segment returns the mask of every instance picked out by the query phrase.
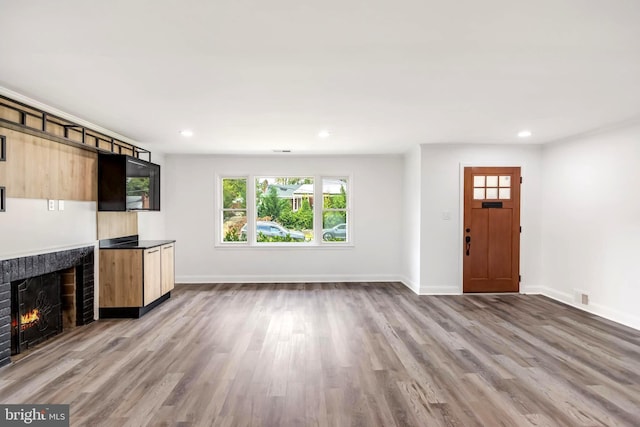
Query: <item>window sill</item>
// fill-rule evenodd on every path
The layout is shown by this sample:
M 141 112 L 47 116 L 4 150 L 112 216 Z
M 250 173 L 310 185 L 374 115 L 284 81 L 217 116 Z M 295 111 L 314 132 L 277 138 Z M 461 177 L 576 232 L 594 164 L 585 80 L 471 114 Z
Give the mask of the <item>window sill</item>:
M 276 249 L 284 249 L 288 250 L 295 249 L 328 249 L 332 250 L 339 249 L 351 249 L 356 246 L 351 242 L 347 243 L 321 243 L 323 244 L 315 243 L 262 243 L 258 244 L 236 243 L 229 242 L 227 243 L 215 243 L 214 248 L 223 248 L 227 249 L 230 248 L 237 249 L 235 248 L 252 249 L 267 249 L 271 250 Z

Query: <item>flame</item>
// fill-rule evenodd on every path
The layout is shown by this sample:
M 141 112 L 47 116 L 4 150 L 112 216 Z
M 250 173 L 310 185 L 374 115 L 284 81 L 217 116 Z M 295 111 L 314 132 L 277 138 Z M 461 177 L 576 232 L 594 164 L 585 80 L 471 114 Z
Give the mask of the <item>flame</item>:
M 29 312 L 23 315 L 21 315 L 21 330 L 24 330 L 30 328 L 36 322 L 40 319 L 40 313 L 38 309 L 34 309 Z

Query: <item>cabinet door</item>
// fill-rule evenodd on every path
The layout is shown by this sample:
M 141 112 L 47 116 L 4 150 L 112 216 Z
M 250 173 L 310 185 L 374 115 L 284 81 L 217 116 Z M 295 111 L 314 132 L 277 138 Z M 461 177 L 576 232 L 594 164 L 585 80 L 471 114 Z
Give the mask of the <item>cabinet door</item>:
M 161 296 L 161 247 L 156 247 L 144 251 L 144 305 L 147 305 L 157 299 Z
M 142 280 L 143 276 L 143 254 L 141 250 L 105 249 L 99 251 L 99 302 L 101 308 L 124 307 L 141 307 L 143 304 L 143 284 Z
M 168 245 L 163 245 L 161 253 L 162 253 L 162 296 L 174 288 L 175 280 L 174 253 L 174 244 L 170 244 Z

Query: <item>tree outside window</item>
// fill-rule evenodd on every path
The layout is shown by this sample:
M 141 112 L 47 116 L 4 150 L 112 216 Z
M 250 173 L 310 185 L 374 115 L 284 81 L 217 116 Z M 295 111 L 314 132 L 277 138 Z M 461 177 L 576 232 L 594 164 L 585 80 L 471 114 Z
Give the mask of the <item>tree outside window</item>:
M 323 178 L 322 184 L 323 186 L 323 209 L 322 213 L 323 227 L 322 237 L 324 242 L 346 242 L 349 240 L 348 231 L 348 219 L 347 178 Z
M 256 182 L 256 242 L 261 243 L 278 243 L 283 242 L 302 243 L 312 241 L 314 237 L 314 215 L 313 208 L 314 180 L 310 177 L 257 177 Z
M 242 229 L 246 226 L 247 220 L 246 194 L 247 192 L 247 178 L 222 178 L 222 242 L 239 242 L 247 240 L 246 235 L 242 233 Z

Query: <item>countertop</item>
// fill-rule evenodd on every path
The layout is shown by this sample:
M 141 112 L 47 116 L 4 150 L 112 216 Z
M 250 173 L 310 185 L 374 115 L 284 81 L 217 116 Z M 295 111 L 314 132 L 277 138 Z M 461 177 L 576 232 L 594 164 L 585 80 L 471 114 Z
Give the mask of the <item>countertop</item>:
M 171 243 L 175 243 L 175 240 L 139 240 L 137 236 L 128 236 L 120 238 L 100 240 L 99 249 L 147 249 Z

